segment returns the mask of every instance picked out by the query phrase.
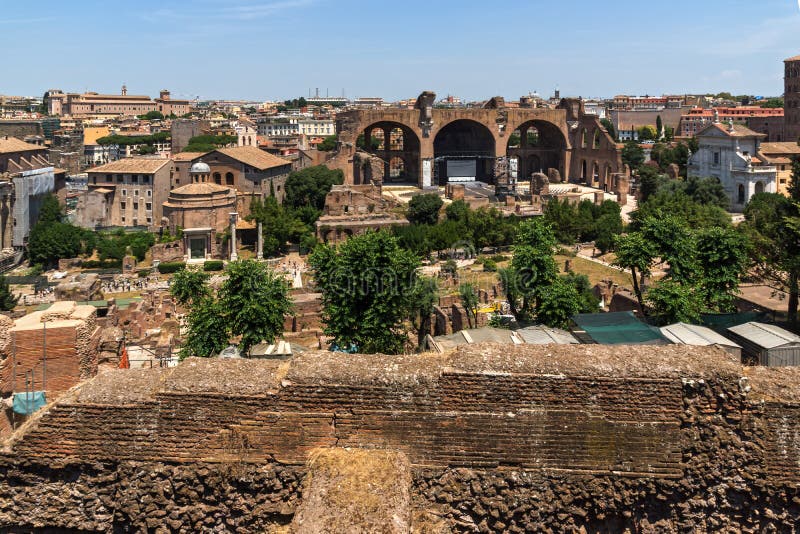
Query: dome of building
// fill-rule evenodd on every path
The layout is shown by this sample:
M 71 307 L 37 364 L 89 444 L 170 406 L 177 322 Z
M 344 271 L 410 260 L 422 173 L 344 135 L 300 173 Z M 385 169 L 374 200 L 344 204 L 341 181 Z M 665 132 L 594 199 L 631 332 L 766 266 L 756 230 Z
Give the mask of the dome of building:
M 200 160 L 193 164 L 190 169 L 190 173 L 195 174 L 208 174 L 211 170 L 209 165 L 205 163 Z

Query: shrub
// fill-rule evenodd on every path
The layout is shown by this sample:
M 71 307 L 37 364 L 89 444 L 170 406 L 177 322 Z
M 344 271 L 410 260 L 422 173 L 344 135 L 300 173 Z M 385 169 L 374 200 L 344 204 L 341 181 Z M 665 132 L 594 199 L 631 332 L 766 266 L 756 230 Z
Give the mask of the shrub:
M 203 265 L 203 270 L 208 272 L 209 271 L 220 271 L 224 269 L 224 264 L 222 260 L 206 260 Z
M 145 278 L 151 273 L 151 269 L 141 269 L 136 271 L 139 278 Z
M 177 272 L 185 269 L 187 265 L 183 262 L 163 262 L 158 265 L 158 269 L 159 273 L 164 274 L 169 274 Z
M 106 260 L 83 260 L 81 263 L 81 267 L 85 269 L 105 269 L 122 268 L 122 259 L 108 259 Z
M 490 259 L 486 259 L 483 264 L 484 270 L 486 272 L 497 272 L 498 269 L 497 264 L 494 260 Z
M 510 259 L 508 256 L 501 254 L 496 254 L 490 257 L 493 262 L 498 263 L 506 261 Z

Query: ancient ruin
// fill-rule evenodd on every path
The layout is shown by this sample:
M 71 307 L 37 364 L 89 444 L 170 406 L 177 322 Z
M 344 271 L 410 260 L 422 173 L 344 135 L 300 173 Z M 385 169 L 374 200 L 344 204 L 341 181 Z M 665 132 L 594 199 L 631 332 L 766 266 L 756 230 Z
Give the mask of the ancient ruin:
M 797 369 L 744 368 L 721 349 L 672 346 L 650 348 L 588 345 L 511 346 L 467 345 L 447 353 L 400 356 L 305 353 L 287 361 L 190 359 L 173 369 L 118 370 L 101 374 L 46 407 L 4 443 L 0 464 L 0 526 L 30 529 L 98 531 L 131 530 L 264 532 L 276 527 L 347 523 L 350 532 L 367 531 L 381 519 L 387 532 L 415 532 L 652 531 L 793 531 L 800 510 L 798 453 L 800 390 Z M 371 482 L 380 501 L 355 503 Z M 347 517 L 336 514 L 338 506 L 359 512 Z M 349 457 L 343 449 L 367 451 Z
M 505 188 L 509 181 L 508 161 L 516 161 L 518 181 L 528 181 L 533 173 L 540 172 L 597 187 L 608 192 L 614 191 L 614 175 L 624 173 L 620 152 L 614 140 L 594 115 L 587 114 L 580 99 L 563 99 L 557 109 L 535 108 L 528 102 L 512 108 L 500 97 L 492 98 L 481 108 L 443 109 L 433 107 L 436 94 L 423 91 L 413 109 L 369 109 L 344 112 L 336 116 L 340 151 L 327 165 L 342 169 L 349 184 L 368 184 L 378 180 L 387 183 L 394 181 L 413 182 L 420 187 L 443 186 L 450 182 L 479 181 Z M 520 141 L 513 144 L 509 142 L 515 132 Z

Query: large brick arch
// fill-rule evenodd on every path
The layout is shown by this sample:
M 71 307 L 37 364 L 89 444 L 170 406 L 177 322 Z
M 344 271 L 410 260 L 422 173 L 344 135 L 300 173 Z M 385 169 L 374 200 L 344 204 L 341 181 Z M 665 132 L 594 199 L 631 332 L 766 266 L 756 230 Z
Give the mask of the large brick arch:
M 423 185 L 423 168 L 432 168 L 434 156 L 434 143 L 439 132 L 456 121 L 469 120 L 482 126 L 494 137 L 494 158 L 506 158 L 509 154 L 508 140 L 514 130 L 527 123 L 534 123 L 538 129 L 548 132 L 549 137 L 559 140 L 557 166 L 554 158 L 541 165 L 556 166 L 564 178 L 571 177 L 575 159 L 574 121 L 583 123 L 583 113 L 574 118 L 565 107 L 554 109 L 506 107 L 502 99 L 494 98 L 483 108 L 440 109 L 433 106 L 434 95 L 423 92 L 415 109 L 402 108 L 355 110 L 342 113 L 337 117 L 337 132 L 339 136 L 339 148 L 337 154 L 327 162 L 329 166 L 345 171 L 346 183 L 353 183 L 355 174 L 354 170 L 357 137 L 369 128 L 389 124 L 395 125 L 403 130 L 405 136 L 419 141 L 419 153 L 403 154 L 404 166 L 412 179 L 416 177 L 419 185 Z M 586 122 L 588 127 L 594 122 Z M 594 132 L 590 127 L 589 134 Z

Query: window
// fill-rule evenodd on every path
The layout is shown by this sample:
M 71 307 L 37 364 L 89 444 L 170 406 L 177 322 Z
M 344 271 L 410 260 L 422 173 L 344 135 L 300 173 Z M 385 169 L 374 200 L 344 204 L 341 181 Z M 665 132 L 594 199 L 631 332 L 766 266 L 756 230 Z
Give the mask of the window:
M 135 175 L 131 175 L 131 177 L 132 183 L 137 184 L 138 184 L 138 182 L 139 176 L 134 174 Z
M 139 190 L 137 189 L 138 190 L 134 190 L 134 197 L 138 197 L 139 195 Z
M 713 164 L 715 165 L 719 165 L 720 163 L 720 153 L 718 152 L 714 152 L 713 157 Z
M 142 179 L 143 179 L 142 183 L 145 184 L 149 184 L 150 182 L 150 177 L 147 175 L 143 175 Z
M 120 204 L 120 208 L 121 210 L 125 210 L 126 208 L 126 202 L 124 201 L 123 200 Z
M 126 222 L 126 218 L 123 214 L 121 217 L 121 222 L 124 223 Z
M 122 189 L 121 194 L 121 196 L 125 197 L 126 195 L 127 197 L 127 191 L 126 189 Z
M 152 190 L 149 190 L 149 188 L 146 192 L 146 196 L 149 197 L 153 196 L 152 195 Z M 176 183 L 179 183 L 177 180 Z
M 148 202 L 146 202 L 145 207 L 146 211 L 151 211 L 152 209 L 152 203 Z
M 139 207 L 139 203 L 135 201 L 134 201 L 133 205 L 133 209 L 134 211 L 138 211 Z
M 107 176 L 107 180 L 108 182 L 112 182 L 113 180 L 113 176 L 112 174 L 108 174 Z
M 123 176 L 121 175 L 117 175 L 117 183 L 122 183 L 123 181 Z

